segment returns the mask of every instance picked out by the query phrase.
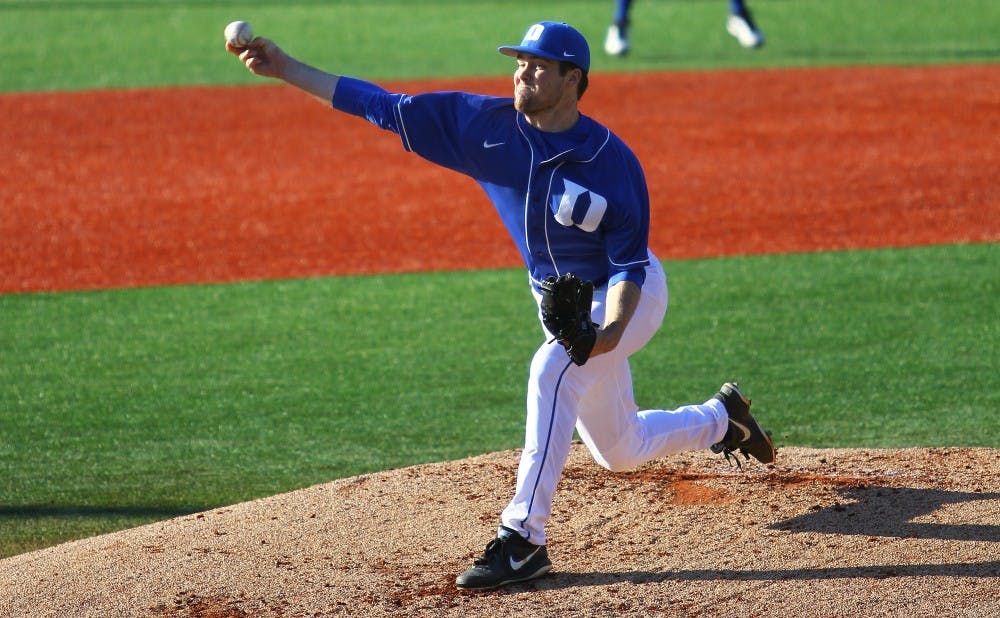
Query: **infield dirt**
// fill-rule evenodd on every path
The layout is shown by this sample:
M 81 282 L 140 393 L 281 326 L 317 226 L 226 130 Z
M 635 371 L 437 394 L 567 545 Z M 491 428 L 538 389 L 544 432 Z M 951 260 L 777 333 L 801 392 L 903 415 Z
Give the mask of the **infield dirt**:
M 782 448 L 776 465 L 737 472 L 707 453 L 670 457 L 623 475 L 605 472 L 576 444 L 556 499 L 550 534 L 554 573 L 539 582 L 485 594 L 458 593 L 452 581 L 482 550 L 513 485 L 516 450 L 357 477 L 0 560 L 0 616 L 567 616 L 1000 616 L 1000 451 L 993 449 L 821 450 Z M 0 95 L 0 136 L 9 156 L 0 181 L 0 293 L 260 279 L 336 274 L 516 266 L 518 256 L 475 185 L 403 153 L 396 137 L 330 111 L 286 87 L 273 87 Z M 982 66 L 609 75 L 596 77 L 582 107 L 631 142 L 647 170 L 653 204 L 653 247 L 662 259 L 1000 240 L 1000 66 Z M 406 92 L 452 87 L 504 94 L 508 79 L 398 84 Z
M 0 175 L 0 293 L 366 273 L 518 266 L 519 258 L 491 206 L 474 182 L 404 153 L 397 136 L 332 110 L 285 86 L 0 95 L 0 139 L 8 155 Z M 1000 65 L 979 66 L 743 71 L 596 76 L 582 102 L 583 111 L 606 123 L 633 147 L 646 169 L 652 204 L 651 248 L 664 259 L 1000 240 L 1000 146 Z M 388 85 L 409 92 L 454 88 L 504 95 L 512 91 L 508 78 Z

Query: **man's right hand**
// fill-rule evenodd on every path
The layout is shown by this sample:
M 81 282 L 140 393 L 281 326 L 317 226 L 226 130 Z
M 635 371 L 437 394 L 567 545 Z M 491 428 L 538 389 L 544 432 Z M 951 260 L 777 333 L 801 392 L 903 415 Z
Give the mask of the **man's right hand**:
M 226 42 L 226 50 L 238 56 L 248 69 L 253 73 L 261 76 L 282 79 L 291 58 L 271 40 L 261 37 L 256 37 L 244 47 L 235 47 Z

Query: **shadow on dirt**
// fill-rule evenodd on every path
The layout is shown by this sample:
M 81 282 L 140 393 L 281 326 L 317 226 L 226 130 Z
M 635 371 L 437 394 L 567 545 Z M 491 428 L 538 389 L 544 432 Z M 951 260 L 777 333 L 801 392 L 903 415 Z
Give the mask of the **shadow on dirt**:
M 994 578 L 1000 576 L 1000 561 L 988 562 L 902 565 L 898 564 L 846 567 L 828 567 L 761 570 L 738 570 L 730 569 L 708 570 L 703 569 L 654 572 L 650 571 L 591 573 L 554 573 L 547 578 L 531 584 L 510 587 L 510 592 L 522 592 L 526 589 L 558 589 L 585 586 L 605 586 L 619 583 L 646 584 L 676 581 L 800 581 L 869 578 L 880 579 L 899 577 L 931 577 Z
M 1000 542 L 1000 524 L 980 523 L 985 521 L 1000 522 L 1000 502 L 991 516 L 978 518 L 978 523 L 956 523 L 960 518 L 961 504 L 979 501 L 1000 501 L 1000 493 L 951 492 L 942 490 L 887 487 L 853 487 L 837 489 L 837 493 L 844 498 L 829 506 L 814 506 L 812 512 L 769 526 L 772 530 L 829 534 L 926 539 Z M 937 513 L 950 505 L 955 512 L 949 516 L 939 513 L 936 517 L 945 521 L 913 521 Z

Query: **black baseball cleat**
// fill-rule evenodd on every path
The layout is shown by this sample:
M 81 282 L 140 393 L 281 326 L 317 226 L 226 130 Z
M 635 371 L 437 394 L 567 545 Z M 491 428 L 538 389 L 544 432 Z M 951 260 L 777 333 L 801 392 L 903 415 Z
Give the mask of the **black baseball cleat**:
M 742 467 L 738 458 L 729 456 L 738 449 L 748 461 L 751 455 L 762 463 L 768 464 L 774 462 L 776 453 L 769 433 L 764 430 L 750 413 L 750 402 L 738 388 L 735 382 L 726 382 L 714 397 L 723 403 L 729 416 L 729 425 L 726 433 L 722 440 L 711 447 L 712 452 L 724 454 L 728 461 L 735 461 L 738 467 Z
M 541 577 L 552 568 L 544 545 L 534 545 L 513 531 L 509 531 L 509 535 L 499 536 L 489 542 L 482 557 L 476 559 L 473 566 L 456 578 L 456 586 L 463 589 L 474 590 L 488 590 L 515 583 L 523 582 Z

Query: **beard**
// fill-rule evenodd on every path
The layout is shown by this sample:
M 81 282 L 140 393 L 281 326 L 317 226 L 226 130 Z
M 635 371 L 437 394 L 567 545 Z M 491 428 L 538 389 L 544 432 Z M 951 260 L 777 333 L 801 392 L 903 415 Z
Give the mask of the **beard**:
M 554 107 L 558 101 L 557 97 L 549 96 L 545 96 L 536 90 L 523 85 L 515 86 L 514 99 L 514 103 L 515 109 L 524 114 L 534 114 Z

